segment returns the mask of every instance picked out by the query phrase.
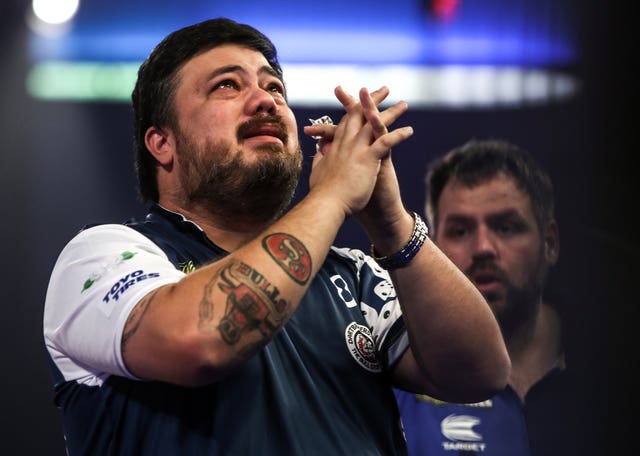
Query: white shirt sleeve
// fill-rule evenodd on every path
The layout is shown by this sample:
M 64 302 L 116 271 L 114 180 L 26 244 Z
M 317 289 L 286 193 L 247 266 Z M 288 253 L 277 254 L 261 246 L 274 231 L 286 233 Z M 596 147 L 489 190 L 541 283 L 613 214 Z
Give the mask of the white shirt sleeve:
M 54 267 L 47 292 L 44 313 L 44 336 L 47 349 L 52 359 L 67 381 L 73 380 L 90 385 L 100 385 L 108 375 L 118 375 L 136 379 L 124 365 L 121 350 L 121 340 L 124 327 L 130 312 L 139 301 L 151 291 L 166 284 L 178 282 L 185 274 L 175 268 L 162 250 L 145 236 L 125 225 L 100 225 L 83 231 L 70 241 L 61 253 Z

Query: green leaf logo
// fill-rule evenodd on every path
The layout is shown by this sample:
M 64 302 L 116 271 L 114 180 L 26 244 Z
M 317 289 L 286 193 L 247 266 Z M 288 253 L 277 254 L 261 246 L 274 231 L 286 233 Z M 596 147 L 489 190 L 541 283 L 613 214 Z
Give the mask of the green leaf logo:
M 92 279 L 90 278 L 84 282 L 82 292 L 83 292 L 92 286 L 95 281 L 95 280 Z
M 109 271 L 113 269 L 118 265 L 124 261 L 132 259 L 138 252 L 123 251 L 119 256 L 112 260 L 112 264 L 102 267 L 99 272 L 92 273 L 90 277 L 86 279 L 83 285 L 81 292 L 83 292 L 90 288 L 95 282 L 101 278 L 104 273 Z

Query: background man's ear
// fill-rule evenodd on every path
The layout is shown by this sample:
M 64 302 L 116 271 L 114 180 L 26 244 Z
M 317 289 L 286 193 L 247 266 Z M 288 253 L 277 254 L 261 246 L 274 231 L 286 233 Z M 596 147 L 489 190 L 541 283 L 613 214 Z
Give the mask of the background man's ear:
M 545 244 L 545 254 L 548 261 L 550 265 L 554 265 L 558 261 L 560 247 L 559 230 L 556 220 L 552 219 L 547 225 L 543 234 L 543 240 Z

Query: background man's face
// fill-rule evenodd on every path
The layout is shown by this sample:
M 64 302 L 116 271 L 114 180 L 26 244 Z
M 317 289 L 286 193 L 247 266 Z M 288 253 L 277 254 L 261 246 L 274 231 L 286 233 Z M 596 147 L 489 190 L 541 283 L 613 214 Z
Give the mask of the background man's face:
M 507 323 L 511 319 L 523 320 L 529 314 L 540 299 L 544 278 L 549 265 L 545 253 L 544 241 L 532 210 L 530 198 L 518 188 L 513 178 L 501 173 L 475 186 L 467 187 L 454 180 L 447 183 L 442 192 L 438 205 L 438 224 L 434 241 L 450 259 L 472 280 L 489 303 L 501 323 Z

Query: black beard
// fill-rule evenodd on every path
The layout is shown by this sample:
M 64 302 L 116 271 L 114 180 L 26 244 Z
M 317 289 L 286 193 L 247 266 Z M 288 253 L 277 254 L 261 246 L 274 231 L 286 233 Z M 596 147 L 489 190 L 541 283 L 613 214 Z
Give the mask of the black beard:
M 510 287 L 506 297 L 507 303 L 506 307 L 496 312 L 496 318 L 501 328 L 505 340 L 509 340 L 522 328 L 528 325 L 532 322 L 538 307 L 542 290 L 538 284 L 534 282 L 530 282 L 521 288 Z
M 267 144 L 262 147 L 265 157 L 260 157 L 251 164 L 245 163 L 241 150 L 232 155 L 230 146 L 224 142 L 208 143 L 203 147 L 199 148 L 180 134 L 178 140 L 179 157 L 181 162 L 180 177 L 186 207 L 198 206 L 203 207 L 229 224 L 263 223 L 271 221 L 280 216 L 291 202 L 300 176 L 302 156 L 300 149 L 294 154 L 287 153 L 280 145 Z
M 521 287 L 515 287 L 510 281 L 507 274 L 488 260 L 479 260 L 473 263 L 466 273 L 470 277 L 475 269 L 491 269 L 507 286 L 506 295 L 502 304 L 492 304 L 492 296 L 485 296 L 496 317 L 504 337 L 508 341 L 524 327 L 530 325 L 541 301 L 543 284 L 546 274 L 546 268 L 543 263 L 542 252 L 540 259 L 534 276 Z

